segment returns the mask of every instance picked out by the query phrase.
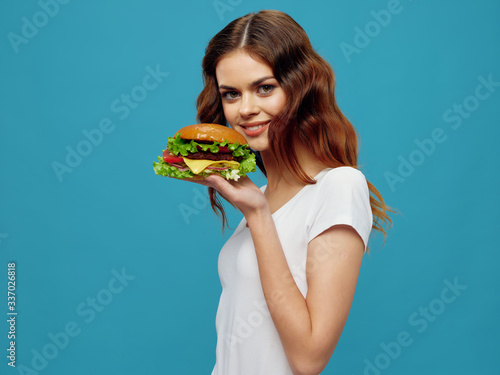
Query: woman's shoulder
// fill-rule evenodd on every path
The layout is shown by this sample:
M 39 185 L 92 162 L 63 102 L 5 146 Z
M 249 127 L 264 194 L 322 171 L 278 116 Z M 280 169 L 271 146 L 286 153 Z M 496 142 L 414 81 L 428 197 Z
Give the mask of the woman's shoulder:
M 325 169 L 318 174 L 315 179 L 319 182 L 324 182 L 329 184 L 334 183 L 339 183 L 353 185 L 361 185 L 363 186 L 367 184 L 366 178 L 362 172 L 356 168 L 348 166 L 341 166 L 343 167 L 329 168 Z

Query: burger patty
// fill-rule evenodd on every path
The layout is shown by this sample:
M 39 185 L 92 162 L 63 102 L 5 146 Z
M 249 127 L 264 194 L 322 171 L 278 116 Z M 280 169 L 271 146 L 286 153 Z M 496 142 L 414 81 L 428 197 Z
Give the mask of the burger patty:
M 223 153 L 201 152 L 197 152 L 195 153 L 191 153 L 190 152 L 188 156 L 185 156 L 189 159 L 198 160 L 208 160 L 219 161 L 223 160 L 232 161 L 236 161 L 240 162 L 242 159 L 242 157 L 236 157 L 229 153 Z

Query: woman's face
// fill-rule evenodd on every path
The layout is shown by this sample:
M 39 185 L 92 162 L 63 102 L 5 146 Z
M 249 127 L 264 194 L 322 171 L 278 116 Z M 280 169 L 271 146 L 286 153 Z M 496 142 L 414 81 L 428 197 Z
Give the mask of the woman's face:
M 252 149 L 258 151 L 264 151 L 269 148 L 268 135 L 268 129 L 270 120 L 283 109 L 286 99 L 285 93 L 274 77 L 271 67 L 260 60 L 256 60 L 244 51 L 238 50 L 227 55 L 220 60 L 216 67 L 216 76 L 219 87 L 225 117 L 230 126 L 244 136 Z

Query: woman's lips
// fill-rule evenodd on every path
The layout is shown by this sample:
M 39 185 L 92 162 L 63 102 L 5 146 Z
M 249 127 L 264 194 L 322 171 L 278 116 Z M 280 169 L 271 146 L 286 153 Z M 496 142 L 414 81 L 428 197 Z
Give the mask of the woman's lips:
M 263 133 L 268 127 L 270 121 L 263 121 L 261 122 L 245 123 L 240 125 L 246 135 L 253 137 L 257 136 Z

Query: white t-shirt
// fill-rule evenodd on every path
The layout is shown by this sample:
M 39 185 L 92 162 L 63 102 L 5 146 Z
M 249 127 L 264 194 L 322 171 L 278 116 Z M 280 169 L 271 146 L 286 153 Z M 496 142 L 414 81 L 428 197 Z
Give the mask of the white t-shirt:
M 250 231 L 244 217 L 233 234 L 222 248 L 218 260 L 218 269 L 222 288 L 216 320 L 217 339 L 216 360 L 212 375 L 292 375 L 277 331 L 271 317 L 263 294 L 255 250 Z M 316 176 L 317 184 L 307 185 L 272 215 L 290 270 L 297 285 L 304 297 L 307 293 L 306 268 L 307 247 L 309 242 L 324 231 L 334 225 L 343 224 L 350 225 L 358 232 L 366 247 L 372 224 L 372 215 L 369 198 L 369 192 L 365 177 L 360 171 L 350 167 L 341 167 L 332 169 L 325 169 Z

